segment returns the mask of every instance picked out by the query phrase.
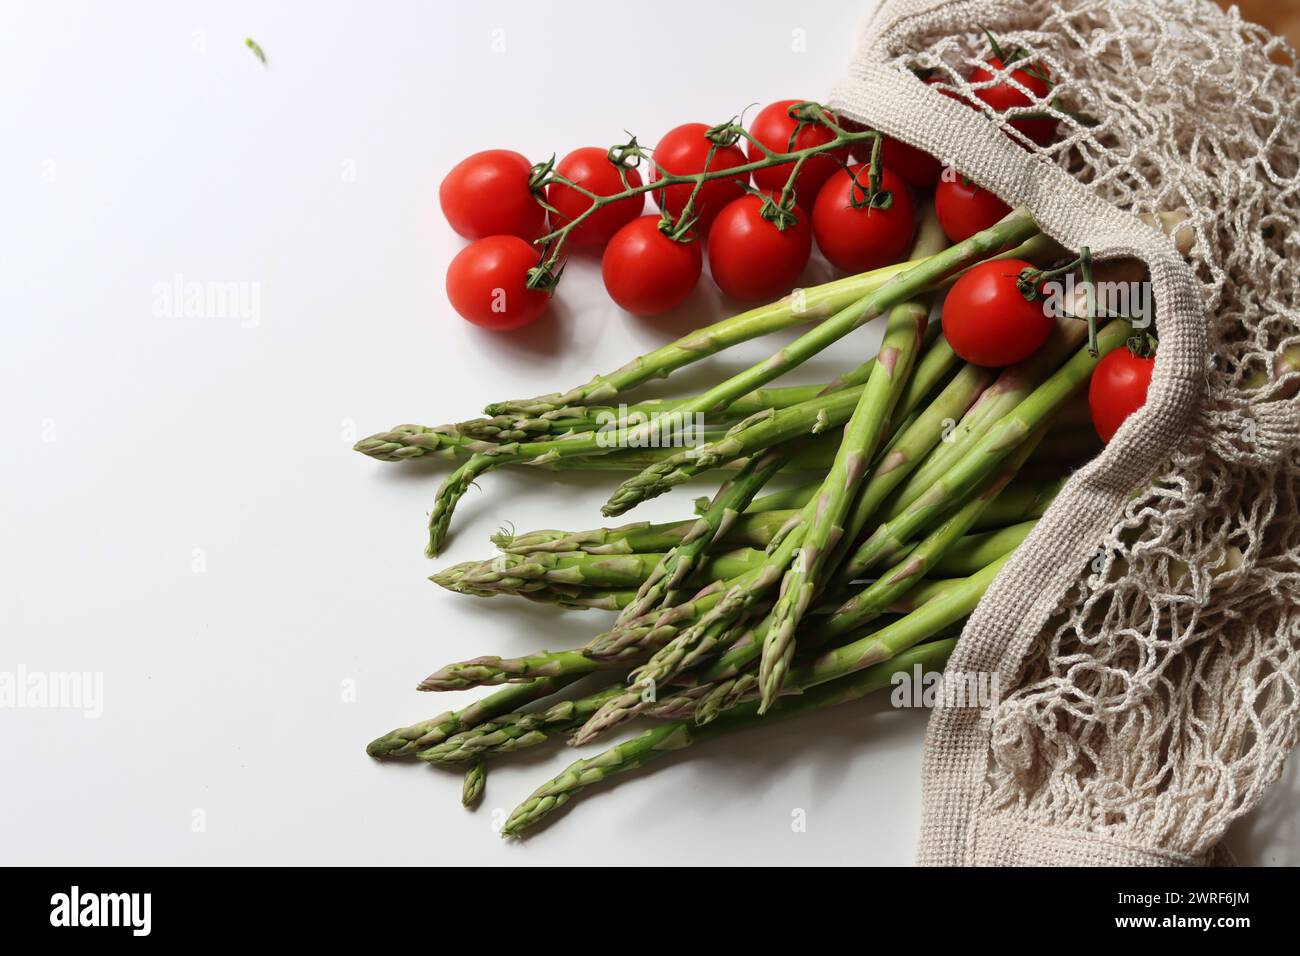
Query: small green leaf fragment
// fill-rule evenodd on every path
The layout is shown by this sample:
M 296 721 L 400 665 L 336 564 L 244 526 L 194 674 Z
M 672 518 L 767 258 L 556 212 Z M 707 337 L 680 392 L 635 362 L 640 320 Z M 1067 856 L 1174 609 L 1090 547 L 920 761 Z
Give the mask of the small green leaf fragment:
M 267 58 L 261 46 L 253 39 L 250 37 L 245 39 L 245 44 L 261 62 L 265 65 L 267 64 Z

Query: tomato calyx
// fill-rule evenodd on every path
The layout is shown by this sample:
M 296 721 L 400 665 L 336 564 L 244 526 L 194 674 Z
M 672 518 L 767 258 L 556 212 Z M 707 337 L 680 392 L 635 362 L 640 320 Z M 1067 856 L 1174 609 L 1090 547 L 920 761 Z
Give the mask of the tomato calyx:
M 543 291 L 552 296 L 568 262 L 560 262 L 557 269 L 554 262 L 548 262 L 544 256 L 538 265 L 528 270 L 525 286 L 528 290 Z
M 834 131 L 840 128 L 830 119 L 830 115 L 824 106 L 814 101 L 802 101 L 791 105 L 787 110 L 787 114 L 796 121 L 796 126 L 789 137 L 789 145 L 787 151 L 793 151 L 798 135 L 804 127 L 814 125 L 823 125 Z
M 657 225 L 658 230 L 666 237 L 676 242 L 686 243 L 695 242 L 699 237 L 697 227 L 699 216 L 692 214 L 692 206 L 695 196 L 693 192 L 680 217 L 676 218 L 666 209 L 661 210 L 659 221 Z
M 556 154 L 552 153 L 549 159 L 533 165 L 530 169 L 529 182 L 529 188 L 536 196 L 544 197 L 544 189 L 554 171 L 556 163 Z
M 638 167 L 641 160 L 648 157 L 634 135 L 628 134 L 630 138 L 628 143 L 612 145 L 607 152 L 607 158 L 617 169 L 625 189 L 631 188 L 627 180 L 627 171 Z
M 738 117 L 734 117 L 726 122 L 709 128 L 704 134 L 706 138 L 718 148 L 725 148 L 737 145 L 744 134 L 744 129 Z
M 746 184 L 745 191 L 759 198 L 762 203 L 759 214 L 761 218 L 773 224 L 778 231 L 782 231 L 798 223 L 797 206 L 793 189 L 787 183 L 787 188 L 779 193 L 774 193 Z M 798 172 L 797 165 L 791 181 Z
M 1054 269 L 1046 270 L 1031 269 L 1023 270 L 1017 281 L 1017 287 L 1030 301 L 1045 297 L 1042 288 L 1044 284 L 1076 270 L 1080 273 L 1083 301 L 1086 314 L 1082 316 L 1063 313 L 1063 317 L 1085 320 L 1088 325 L 1088 352 L 1095 358 L 1099 356 L 1097 340 L 1097 321 L 1098 317 L 1096 289 L 1093 280 L 1090 250 L 1087 246 L 1081 246 L 1078 258 Z M 1101 316 L 1108 319 L 1114 316 Z
M 863 170 L 859 169 L 853 176 L 853 186 L 849 192 L 849 206 L 855 209 L 876 209 L 884 211 L 893 207 L 893 193 L 882 186 L 882 150 L 883 138 L 879 133 L 872 142 L 871 158 L 865 168 L 867 172 L 867 183 L 863 184 L 860 178 Z M 842 164 L 847 171 L 848 164 Z
M 1127 340 L 1126 344 L 1129 351 L 1135 358 L 1146 359 L 1154 357 L 1158 347 L 1158 341 L 1155 335 L 1149 331 L 1141 331 L 1136 333 Z

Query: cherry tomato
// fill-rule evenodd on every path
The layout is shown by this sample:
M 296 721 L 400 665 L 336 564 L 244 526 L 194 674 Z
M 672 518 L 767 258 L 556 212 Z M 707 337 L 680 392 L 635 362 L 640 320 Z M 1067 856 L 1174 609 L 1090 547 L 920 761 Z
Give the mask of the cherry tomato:
M 1011 212 L 1010 207 L 995 195 L 960 177 L 944 176 L 935 189 L 935 212 L 945 235 L 955 244 L 991 226 Z
M 915 214 L 911 197 L 903 180 L 888 168 L 882 168 L 880 186 L 892 194 L 892 203 L 888 209 L 853 207 L 851 200 L 864 201 L 869 188 L 870 169 L 868 165 L 857 165 L 835 173 L 819 192 L 812 214 L 812 225 L 817 244 L 828 261 L 840 269 L 852 272 L 863 272 L 901 260 L 907 252 L 915 227 Z
M 454 230 L 466 238 L 477 239 L 492 235 L 512 235 L 531 240 L 541 235 L 546 213 L 529 188 L 531 167 L 526 157 L 511 150 L 488 150 L 474 154 L 459 162 L 440 183 L 439 198 L 443 213 Z
M 1144 404 L 1154 369 L 1155 358 L 1135 355 L 1127 348 L 1119 348 L 1110 352 L 1099 361 L 1091 377 L 1088 398 L 1091 415 L 1096 431 L 1104 442 L 1109 442 L 1127 417 Z
M 735 145 L 718 148 L 710 161 L 708 154 L 713 145 L 705 135 L 709 127 L 701 123 L 688 123 L 675 128 L 662 137 L 654 151 L 654 159 L 668 174 L 683 175 L 734 168 L 747 162 L 743 150 Z M 746 173 L 707 182 L 701 185 L 692 208 L 697 220 L 696 227 L 700 234 L 705 233 L 723 207 L 744 193 L 743 183 L 747 183 L 750 177 Z M 680 184 L 655 192 L 656 203 L 675 218 L 679 217 L 693 190 L 693 185 Z M 650 175 L 652 183 L 658 179 L 658 168 L 653 168 Z
M 599 196 L 610 196 L 625 190 L 618 168 L 609 160 L 606 150 L 595 147 L 583 147 L 569 153 L 556 165 L 556 172 L 577 185 Z M 620 228 L 641 215 L 644 208 L 644 194 L 638 194 L 605 206 L 584 220 L 569 234 L 566 244 L 569 248 L 592 250 L 602 248 Z M 552 215 L 552 227 L 557 228 L 572 220 L 590 207 L 592 200 L 565 184 L 553 183 L 547 187 L 547 201 L 559 211 L 559 216 Z M 628 187 L 639 187 L 643 182 L 637 170 L 629 168 L 626 172 Z
M 545 309 L 549 300 L 548 292 L 526 288 L 527 272 L 539 262 L 538 252 L 531 244 L 516 236 L 492 236 L 475 241 L 460 252 L 451 262 L 446 277 L 446 290 L 451 304 L 460 315 L 474 324 L 496 331 L 513 330 L 535 321 Z
M 974 95 L 999 114 L 1010 109 L 1032 107 L 1037 103 L 1044 105 L 1049 98 L 1051 86 L 1045 67 L 1032 64 L 1029 69 L 1012 69 L 1007 78 L 988 87 L 974 91 Z M 1034 142 L 1044 146 L 1049 145 L 1056 137 L 1057 121 L 1049 118 L 1012 120 L 1010 124 Z M 1003 60 L 995 56 L 985 60 L 986 67 L 975 67 L 970 76 L 970 83 L 975 84 L 992 82 L 1005 68 Z M 1012 79 L 1033 94 L 1033 99 L 1011 84 Z
M 699 243 L 675 241 L 659 230 L 660 216 L 645 215 L 626 225 L 616 233 L 607 246 L 602 259 L 602 273 L 607 292 L 621 308 L 638 315 L 649 316 L 666 312 L 684 301 L 696 285 L 702 269 L 702 254 Z
M 769 105 L 757 114 L 749 130 L 751 136 L 772 151 L 782 153 L 809 148 L 830 142 L 834 137 L 830 130 L 819 124 L 806 124 L 801 127 L 791 146 L 791 138 L 798 123 L 787 111 L 800 100 L 783 100 Z M 848 158 L 847 148 L 839 148 L 828 154 L 820 154 L 806 160 L 802 166 L 796 188 L 796 200 L 806 208 L 810 208 L 821 186 Z M 764 190 L 782 190 L 793 168 L 793 163 L 785 163 L 753 171 L 753 179 L 756 186 Z M 751 142 L 748 148 L 749 161 L 754 162 L 764 158 L 761 150 Z
M 976 365 L 998 367 L 1014 364 L 1028 357 L 1043 344 L 1053 326 L 1044 302 L 1027 300 L 1016 285 L 1022 270 L 1035 267 L 1023 260 L 1007 259 L 983 262 L 969 269 L 954 283 L 943 304 L 941 321 L 944 335 L 951 347 L 961 358 Z
M 758 195 L 748 194 L 727 205 L 715 220 L 708 242 L 708 255 L 712 277 L 722 291 L 733 298 L 744 301 L 770 300 L 788 292 L 794 285 L 810 256 L 812 236 L 806 213 L 795 207 L 796 222 L 781 230 L 760 215 L 763 201 Z
M 881 151 L 882 164 L 895 172 L 913 187 L 923 190 L 933 189 L 942 172 L 943 166 L 939 160 L 927 152 L 896 139 L 887 138 L 882 142 Z

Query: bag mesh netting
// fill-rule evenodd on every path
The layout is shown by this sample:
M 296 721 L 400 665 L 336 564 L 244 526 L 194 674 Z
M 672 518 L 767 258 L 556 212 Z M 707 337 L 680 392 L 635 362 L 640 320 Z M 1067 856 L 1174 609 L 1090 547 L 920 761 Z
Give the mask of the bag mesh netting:
M 1287 43 L 1207 2 L 1094 0 L 1005 4 L 980 0 L 888 0 L 872 11 L 854 65 L 830 102 L 841 113 L 920 147 L 1012 204 L 1027 204 L 1046 232 L 1073 250 L 1087 245 L 1097 260 L 1135 258 L 1149 269 L 1160 345 L 1148 400 L 1092 463 L 1079 470 L 988 592 L 967 626 L 949 668 L 996 675 L 1002 696 L 991 710 L 939 706 L 932 716 L 926 745 L 921 863 L 1203 863 L 1223 859 L 1214 849 L 1230 823 L 1256 806 L 1296 741 L 1300 696 L 1300 267 L 1300 76 Z M 1047 70 L 1055 84 L 1047 101 L 1001 116 L 980 102 L 966 77 L 991 54 L 987 28 L 1004 48 L 1020 47 Z M 1018 114 L 1047 111 L 1058 121 L 1055 142 L 1041 147 L 1007 122 Z M 1175 242 L 1148 224 L 1162 217 L 1182 220 Z M 966 102 L 923 83 L 936 77 Z

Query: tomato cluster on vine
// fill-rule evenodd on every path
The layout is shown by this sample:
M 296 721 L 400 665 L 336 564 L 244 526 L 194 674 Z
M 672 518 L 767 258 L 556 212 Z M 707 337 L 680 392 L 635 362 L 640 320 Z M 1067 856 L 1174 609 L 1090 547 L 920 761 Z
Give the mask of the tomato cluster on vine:
M 792 290 L 816 247 L 831 266 L 845 272 L 866 272 L 905 259 L 917 227 L 919 202 L 930 198 L 943 231 L 955 243 L 995 223 L 1011 210 L 1000 198 L 943 167 L 939 160 L 915 146 L 878 134 L 807 100 L 777 100 L 757 113 L 746 131 L 735 123 L 714 127 L 689 122 L 668 131 L 651 151 L 632 142 L 609 150 L 584 146 L 555 161 L 535 165 L 515 151 L 490 150 L 467 157 L 450 172 L 439 189 L 442 208 L 454 230 L 474 242 L 455 257 L 447 274 L 447 294 L 456 311 L 471 322 L 495 330 L 515 329 L 541 316 L 568 255 L 599 255 L 606 290 L 624 310 L 643 317 L 671 311 L 689 298 L 705 269 L 724 295 L 741 302 L 766 302 Z M 994 54 L 970 75 L 982 103 L 1000 112 L 1032 103 L 1020 86 L 1039 98 L 1048 95 L 1051 80 L 1041 67 L 1014 65 L 1018 54 L 1005 55 L 994 43 Z M 1055 137 L 1056 120 L 1032 118 L 1009 124 L 1038 144 Z M 649 160 L 648 182 L 636 168 L 641 158 Z M 974 106 L 948 87 L 938 86 L 948 96 Z M 657 212 L 646 212 L 648 194 Z

